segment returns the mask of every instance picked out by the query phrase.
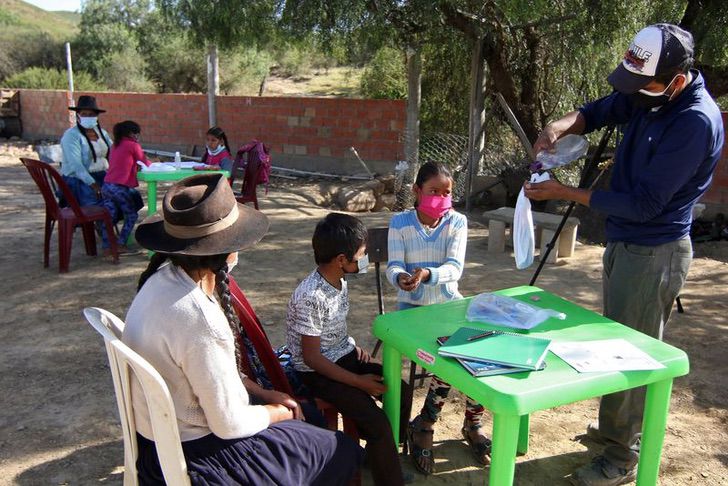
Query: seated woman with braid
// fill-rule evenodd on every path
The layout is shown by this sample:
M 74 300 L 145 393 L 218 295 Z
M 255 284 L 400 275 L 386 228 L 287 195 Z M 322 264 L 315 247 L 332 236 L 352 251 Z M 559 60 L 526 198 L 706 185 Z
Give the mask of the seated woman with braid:
M 226 485 L 245 484 L 303 484 L 332 485 L 345 484 L 353 477 L 363 458 L 362 448 L 341 433 L 318 428 L 301 420 L 300 406 L 288 395 L 264 389 L 238 372 L 240 360 L 240 324 L 232 307 L 227 274 L 236 261 L 238 251 L 253 246 L 267 232 L 268 220 L 262 213 L 237 203 L 226 179 L 220 173 L 192 176 L 177 183 L 165 195 L 161 214 L 147 218 L 135 232 L 136 242 L 156 253 L 140 279 L 138 292 L 128 312 L 122 340 L 149 362 L 162 376 L 167 384 L 174 403 L 183 450 L 192 484 Z M 132 380 L 132 404 L 138 432 L 138 471 L 140 484 L 162 484 L 163 479 L 158 460 L 146 402 L 138 381 Z M 253 405 L 251 394 L 265 405 Z

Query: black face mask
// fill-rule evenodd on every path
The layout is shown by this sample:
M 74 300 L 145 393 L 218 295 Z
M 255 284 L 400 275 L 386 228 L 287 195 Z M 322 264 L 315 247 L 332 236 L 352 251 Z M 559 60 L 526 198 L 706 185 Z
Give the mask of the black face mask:
M 651 96 L 638 91 L 638 92 L 628 95 L 634 106 L 646 109 L 653 109 L 667 104 L 671 99 L 675 92 L 675 89 L 669 94 L 666 93 L 677 77 L 677 74 L 662 93 Z

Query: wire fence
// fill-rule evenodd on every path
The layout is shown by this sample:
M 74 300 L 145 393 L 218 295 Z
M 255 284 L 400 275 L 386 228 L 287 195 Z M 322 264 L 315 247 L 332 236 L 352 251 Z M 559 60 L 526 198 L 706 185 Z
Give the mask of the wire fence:
M 464 135 L 436 132 L 420 134 L 417 155 L 401 162 L 395 171 L 396 177 L 395 181 L 396 209 L 398 211 L 412 207 L 413 203 L 412 185 L 420 166 L 429 161 L 441 162 L 452 171 L 454 181 L 453 200 L 457 203 L 465 202 L 465 197 L 469 197 L 467 185 L 468 181 L 468 137 Z M 475 171 L 475 176 L 489 176 L 495 178 L 503 178 L 505 173 L 511 172 L 523 166 L 525 153 L 513 135 L 506 132 L 499 132 L 487 137 L 482 157 Z M 401 139 L 406 147 L 412 138 L 411 132 L 405 132 Z

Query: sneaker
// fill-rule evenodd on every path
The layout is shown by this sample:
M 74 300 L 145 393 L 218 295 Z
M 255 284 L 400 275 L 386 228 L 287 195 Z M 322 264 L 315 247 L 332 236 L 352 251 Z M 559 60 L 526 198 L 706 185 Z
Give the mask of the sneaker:
M 575 486 L 616 486 L 626 484 L 635 481 L 636 475 L 636 467 L 629 469 L 619 468 L 613 464 L 603 456 L 598 456 L 593 459 L 591 463 L 583 466 L 575 471 L 568 479 Z

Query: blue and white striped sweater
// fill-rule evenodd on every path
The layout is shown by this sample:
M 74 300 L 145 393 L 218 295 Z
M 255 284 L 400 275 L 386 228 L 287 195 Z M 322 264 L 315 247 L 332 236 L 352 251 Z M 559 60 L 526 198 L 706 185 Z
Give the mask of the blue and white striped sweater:
M 467 241 L 467 217 L 451 209 L 437 227 L 429 235 L 417 217 L 415 209 L 396 214 L 390 222 L 388 237 L 388 263 L 386 275 L 391 284 L 398 289 L 398 301 L 418 305 L 425 305 L 463 298 L 458 289 L 457 282 L 462 275 Z M 424 282 L 412 292 L 404 292 L 397 284 L 398 275 L 403 272 L 411 273 L 418 267 L 430 269 L 431 275 L 429 282 Z

